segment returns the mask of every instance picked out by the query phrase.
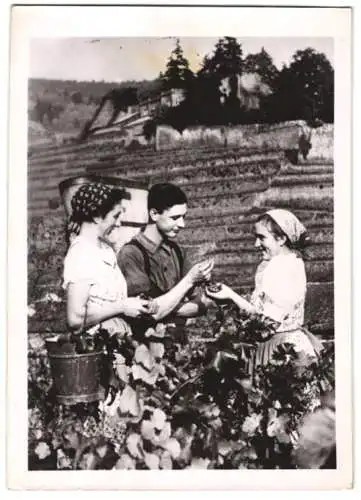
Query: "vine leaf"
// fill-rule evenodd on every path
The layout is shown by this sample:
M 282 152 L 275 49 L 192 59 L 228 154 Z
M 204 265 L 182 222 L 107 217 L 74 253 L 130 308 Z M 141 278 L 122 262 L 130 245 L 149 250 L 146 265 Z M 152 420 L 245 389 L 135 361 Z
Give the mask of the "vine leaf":
M 146 330 L 145 334 L 144 334 L 146 338 L 153 337 L 160 338 L 164 338 L 166 333 L 166 325 L 162 323 L 157 323 L 157 324 L 154 329 L 151 327 Z
M 67 456 L 61 448 L 60 447 L 57 451 L 57 469 L 62 470 L 71 470 L 72 466 L 70 458 Z
M 276 437 L 279 442 L 284 443 L 289 443 L 290 439 L 286 429 L 287 424 L 289 419 L 286 416 L 282 415 L 280 416 L 274 416 L 270 418 L 267 427 L 267 435 L 270 437 Z
M 134 359 L 135 363 L 142 365 L 146 370 L 150 371 L 153 367 L 155 363 L 155 359 L 154 358 L 149 350 L 146 345 L 142 344 L 136 348 Z
M 119 411 L 123 414 L 129 414 L 135 417 L 139 416 L 141 412 L 141 406 L 136 391 L 128 384 L 124 389 L 119 399 Z
M 170 438 L 169 440 L 165 442 L 162 446 L 170 455 L 172 459 L 176 459 L 179 458 L 181 452 L 181 448 L 179 442 L 174 438 Z
M 154 387 L 155 384 L 159 376 L 164 374 L 164 367 L 159 364 L 154 365 L 151 371 L 146 370 L 142 366 L 134 363 L 131 369 L 134 380 L 141 380 L 149 385 Z
M 144 460 L 145 464 L 148 468 L 152 470 L 161 468 L 160 467 L 160 459 L 156 454 L 152 453 L 144 453 Z
M 114 369 L 117 375 L 120 380 L 127 384 L 129 383 L 129 374 L 128 372 L 129 370 L 126 364 L 126 360 L 125 360 L 124 356 L 119 353 L 114 353 L 114 359 L 113 363 Z
M 164 412 L 160 409 L 156 409 L 153 413 L 151 419 L 147 420 L 143 420 L 141 423 L 141 434 L 143 438 L 149 441 L 155 445 L 163 447 L 169 439 L 171 435 L 171 424 L 166 421 L 166 416 Z
M 163 343 L 159 342 L 150 342 L 149 345 L 149 349 L 151 354 L 154 358 L 157 361 L 162 359 L 164 355 L 165 351 L 165 349 Z
M 207 458 L 193 458 L 190 465 L 187 467 L 185 468 L 188 469 L 207 469 L 211 462 L 211 460 Z
M 167 470 L 171 470 L 173 467 L 173 463 L 171 455 L 166 449 L 162 454 L 160 458 L 160 462 L 159 465 L 161 469 Z
M 126 446 L 129 453 L 133 458 L 138 459 L 142 458 L 143 455 L 142 444 L 141 436 L 139 434 L 135 433 L 131 433 L 127 438 L 126 442 Z
M 84 452 L 78 462 L 77 467 L 78 469 L 85 470 L 95 470 L 100 461 L 100 459 L 94 452 L 90 451 L 86 452 Z
M 49 446 L 46 442 L 42 441 L 43 442 L 39 442 L 35 449 L 35 453 L 38 457 L 40 460 L 44 460 L 46 458 L 51 455 L 51 451 Z
M 132 457 L 125 453 L 126 454 L 122 454 L 116 463 L 114 468 L 116 469 L 129 470 L 134 470 L 136 469 L 136 465 L 135 461 Z
M 247 416 L 244 421 L 242 427 L 242 431 L 249 436 L 253 436 L 259 429 L 261 424 L 262 418 L 263 418 L 261 414 L 252 413 L 252 414 Z
M 150 420 L 151 422 L 157 430 L 162 430 L 166 422 L 167 418 L 167 417 L 166 413 L 162 410 L 158 408 L 154 410 Z

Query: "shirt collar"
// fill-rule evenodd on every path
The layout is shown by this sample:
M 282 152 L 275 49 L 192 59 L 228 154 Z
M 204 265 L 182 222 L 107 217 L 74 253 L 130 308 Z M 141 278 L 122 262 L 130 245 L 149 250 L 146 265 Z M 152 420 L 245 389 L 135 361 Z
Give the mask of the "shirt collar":
M 72 240 L 70 247 L 79 242 L 83 242 L 88 248 L 93 248 L 100 253 L 102 259 L 105 263 L 114 267 L 114 265 L 116 262 L 116 257 L 115 253 L 113 249 L 106 241 L 100 240 L 100 245 L 90 241 L 79 235 Z
M 157 252 L 160 248 L 164 248 L 168 253 L 171 253 L 171 249 L 167 243 L 163 240 L 159 243 L 154 242 L 146 236 L 145 236 L 143 232 L 141 232 L 137 234 L 136 238 L 150 254 L 153 254 Z

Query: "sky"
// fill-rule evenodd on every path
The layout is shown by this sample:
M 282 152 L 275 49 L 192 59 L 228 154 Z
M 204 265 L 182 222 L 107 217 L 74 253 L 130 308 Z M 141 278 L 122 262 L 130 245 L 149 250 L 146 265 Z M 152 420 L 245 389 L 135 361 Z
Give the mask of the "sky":
M 32 39 L 30 47 L 30 78 L 60 79 L 65 80 L 122 82 L 129 80 L 151 80 L 157 77 L 160 71 L 164 71 L 171 52 L 175 46 L 176 37 L 151 38 L 129 37 L 127 38 L 46 38 Z M 278 37 L 266 38 L 254 37 L 252 38 L 237 38 L 242 46 L 244 56 L 250 53 L 255 53 L 260 51 L 262 47 L 270 54 L 276 66 L 281 69 L 283 63 L 289 64 L 295 51 L 311 47 L 320 52 L 324 53 L 333 65 L 334 59 L 332 38 L 300 38 Z M 180 39 L 180 43 L 193 71 L 197 71 L 205 55 L 212 53 L 218 38 L 190 37 Z

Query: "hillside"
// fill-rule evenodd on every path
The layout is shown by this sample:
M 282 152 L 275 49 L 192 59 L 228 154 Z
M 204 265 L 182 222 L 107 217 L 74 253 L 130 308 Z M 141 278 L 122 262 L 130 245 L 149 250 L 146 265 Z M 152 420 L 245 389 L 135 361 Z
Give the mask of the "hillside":
M 60 292 L 62 261 L 65 252 L 64 229 L 64 208 L 60 199 L 58 187 L 59 182 L 69 177 L 92 174 L 124 178 L 149 184 L 166 179 L 182 186 L 189 197 L 189 213 L 187 225 L 181 236 L 182 242 L 197 260 L 205 254 L 214 256 L 216 260 L 215 277 L 240 290 L 249 290 L 257 263 L 250 231 L 251 225 L 259 211 L 274 207 L 286 207 L 294 211 L 308 227 L 313 243 L 307 255 L 306 266 L 309 288 L 306 316 L 308 324 L 314 329 L 330 333 L 333 327 L 333 168 L 332 153 L 323 147 L 314 151 L 323 153 L 321 158 L 312 155 L 298 166 L 291 165 L 280 150 L 257 148 L 229 148 L 209 146 L 193 148 L 181 148 L 170 151 L 156 151 L 149 147 L 133 151 L 125 151 L 120 136 L 116 135 L 96 137 L 81 145 L 64 145 L 60 147 L 44 147 L 33 152 L 28 162 L 29 186 L 28 208 L 30 237 L 29 256 L 29 274 L 30 297 L 39 297 L 45 289 Z M 53 328 L 64 329 L 64 315 L 50 310 L 48 318 Z M 45 324 L 32 321 L 29 331 L 41 331 Z M 332 146 L 332 132 L 326 129 L 324 144 Z
M 159 80 L 147 81 L 141 81 L 109 82 L 56 80 L 38 79 L 28 79 L 28 116 L 30 121 L 40 124 L 45 128 L 44 136 L 56 133 L 68 137 L 77 136 L 85 124 L 93 115 L 103 96 L 114 88 L 120 88 L 135 87 L 140 101 L 159 93 L 160 85 Z M 46 112 L 51 109 L 52 120 L 47 119 Z M 40 109 L 36 110 L 36 104 L 39 100 L 41 104 Z

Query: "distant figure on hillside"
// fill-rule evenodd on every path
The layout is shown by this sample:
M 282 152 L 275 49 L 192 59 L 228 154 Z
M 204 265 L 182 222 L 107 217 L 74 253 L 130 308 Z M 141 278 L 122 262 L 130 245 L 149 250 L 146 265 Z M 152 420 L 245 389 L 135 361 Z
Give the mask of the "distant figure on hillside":
M 84 141 L 92 130 L 93 125 L 104 108 L 106 103 L 110 103 L 112 107 L 112 112 L 110 118 L 102 125 L 105 127 L 110 126 L 114 122 L 121 111 L 126 111 L 128 107 L 138 103 L 137 91 L 136 88 L 130 87 L 129 88 L 113 89 L 104 95 L 92 119 L 86 123 L 79 137 L 79 141 Z M 93 130 L 97 130 L 102 127 L 97 127 Z
M 299 143 L 299 151 L 300 151 L 302 155 L 304 160 L 306 160 L 310 151 L 312 146 L 311 139 L 311 130 L 305 131 L 307 130 L 303 130 L 301 136 L 300 134 Z

